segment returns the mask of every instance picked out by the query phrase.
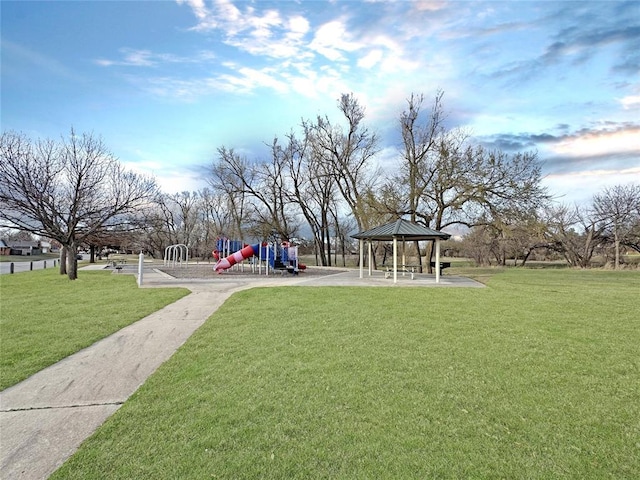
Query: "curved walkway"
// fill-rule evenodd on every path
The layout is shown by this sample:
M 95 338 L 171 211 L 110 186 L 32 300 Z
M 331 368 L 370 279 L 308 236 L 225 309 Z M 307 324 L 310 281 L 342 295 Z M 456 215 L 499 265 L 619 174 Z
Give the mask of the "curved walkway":
M 166 361 L 219 306 L 235 292 L 257 286 L 278 286 L 291 285 L 388 286 L 481 287 L 483 285 L 465 278 L 445 276 L 438 285 L 431 276 L 403 280 L 394 285 L 381 274 L 359 280 L 357 271 L 349 271 L 326 275 L 308 276 L 280 276 L 222 275 L 216 279 L 200 280 L 180 280 L 155 271 L 143 272 L 143 287 L 187 287 L 192 293 L 81 351 L 39 372 L 20 383 L 0 392 L 0 479 L 45 479 L 59 467 L 79 446 L 90 435 L 127 400 L 162 363 Z

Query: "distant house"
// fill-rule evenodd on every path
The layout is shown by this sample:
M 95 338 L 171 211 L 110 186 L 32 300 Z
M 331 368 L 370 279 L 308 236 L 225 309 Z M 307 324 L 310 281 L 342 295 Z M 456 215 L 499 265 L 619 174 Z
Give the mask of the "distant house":
M 5 240 L 0 239 L 0 255 L 4 255 L 6 256 L 10 255 L 11 251 L 11 248 Z
M 10 255 L 19 255 L 24 256 L 37 255 L 42 254 L 41 242 L 37 241 L 16 241 L 12 242 L 8 242 L 10 249 Z

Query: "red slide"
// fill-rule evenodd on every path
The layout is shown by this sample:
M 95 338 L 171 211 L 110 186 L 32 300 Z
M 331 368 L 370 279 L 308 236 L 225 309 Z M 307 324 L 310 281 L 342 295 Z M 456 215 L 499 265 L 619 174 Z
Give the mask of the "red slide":
M 249 245 L 223 259 L 219 260 L 213 267 L 214 271 L 220 273 L 220 272 L 229 268 L 237 263 L 242 261 L 253 256 L 257 256 L 259 253 L 259 244 L 252 245 L 254 246 Z

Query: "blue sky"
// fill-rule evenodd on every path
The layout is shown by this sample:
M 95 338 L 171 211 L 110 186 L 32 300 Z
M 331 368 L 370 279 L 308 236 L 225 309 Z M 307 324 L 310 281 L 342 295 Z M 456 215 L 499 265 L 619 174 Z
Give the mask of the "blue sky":
M 1 129 L 21 131 L 32 137 L 58 138 L 71 130 L 99 134 L 113 153 L 130 169 L 154 174 L 165 192 L 201 189 L 218 146 L 232 147 L 253 159 L 269 155 L 264 143 L 298 129 L 301 120 L 327 114 L 336 121 L 341 120 L 335 103 L 340 94 L 353 92 L 367 110 L 366 124 L 381 135 L 380 164 L 389 166 L 400 153 L 398 118 L 412 92 L 431 97 L 442 88 L 448 125 L 467 128 L 477 141 L 509 152 L 537 150 L 549 190 L 565 203 L 585 202 L 602 187 L 640 181 L 640 1 L 621 1 L 261 1 L 201 0 L 155 1 L 1 1 Z

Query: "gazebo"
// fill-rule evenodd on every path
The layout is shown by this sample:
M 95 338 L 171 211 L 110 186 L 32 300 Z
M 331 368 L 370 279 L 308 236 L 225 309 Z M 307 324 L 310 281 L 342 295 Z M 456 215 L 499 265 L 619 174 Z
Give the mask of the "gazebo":
M 360 278 L 364 277 L 364 241 L 368 242 L 368 267 L 370 277 L 373 269 L 372 258 L 372 241 L 393 241 L 393 282 L 397 284 L 398 262 L 398 240 L 402 241 L 404 247 L 404 242 L 409 241 L 424 241 L 426 240 L 435 241 L 435 248 L 436 252 L 435 263 L 435 279 L 438 284 L 440 280 L 440 240 L 446 240 L 450 238 L 449 234 L 443 232 L 430 229 L 402 219 L 398 219 L 397 221 L 376 227 L 370 230 L 357 233 L 351 237 L 359 240 L 360 270 Z M 404 252 L 403 254 L 403 270 L 405 269 Z

